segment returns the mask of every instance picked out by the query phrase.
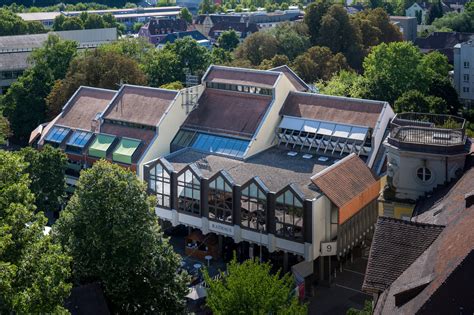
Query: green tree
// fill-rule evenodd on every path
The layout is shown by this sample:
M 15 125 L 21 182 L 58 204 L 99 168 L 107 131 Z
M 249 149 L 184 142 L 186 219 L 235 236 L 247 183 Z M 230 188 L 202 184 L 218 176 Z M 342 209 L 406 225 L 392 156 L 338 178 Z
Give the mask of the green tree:
M 346 312 L 346 315 L 372 315 L 372 303 L 369 299 L 364 302 L 364 306 L 362 310 L 351 308 Z
M 70 275 L 70 257 L 63 253 L 60 246 L 52 243 L 50 236 L 42 234 L 47 220 L 42 213 L 35 214 L 34 196 L 29 189 L 30 182 L 25 171 L 27 166 L 20 156 L 10 152 L 0 151 L 0 283 L 0 312 L 7 314 L 14 313 L 18 314 L 37 313 L 66 313 L 62 305 L 64 300 L 69 294 L 71 286 L 67 281 Z
M 175 82 L 168 83 L 160 86 L 160 88 L 167 89 L 176 90 L 180 90 L 184 88 L 183 84 L 179 81 L 175 81 Z
M 353 88 L 356 83 L 361 77 L 356 73 L 352 71 L 345 70 L 341 70 L 338 74 L 334 75 L 329 81 L 320 81 L 318 84 L 319 91 L 323 94 L 339 96 L 351 97 L 353 92 Z
M 98 29 L 105 28 L 105 23 L 101 15 L 95 14 L 89 14 L 84 22 L 84 28 L 87 29 Z
M 421 65 L 422 55 L 418 48 L 411 43 L 407 42 L 395 42 L 387 44 L 383 43 L 373 48 L 371 52 L 365 59 L 363 64 L 364 72 L 363 79 L 358 81 L 354 97 L 355 96 L 387 101 L 392 104 L 397 99 L 406 91 L 413 90 L 418 90 L 425 94 L 429 85 L 429 77 Z
M 416 90 L 411 90 L 401 95 L 395 102 L 394 106 L 396 112 L 420 112 L 424 113 L 445 114 L 447 109 L 447 105 L 445 101 L 439 97 L 431 96 L 427 96 L 421 92 Z
M 84 29 L 84 23 L 79 17 L 75 16 L 71 17 L 67 17 L 64 21 L 61 26 L 59 26 L 57 27 L 61 30 L 67 31 L 68 30 L 79 30 Z M 53 27 L 54 29 L 54 24 Z
M 238 45 L 240 41 L 238 36 L 236 32 L 232 29 L 233 30 L 224 31 L 219 37 L 217 41 L 219 48 L 221 48 L 225 50 L 230 51 L 234 50 Z
M 246 59 L 250 61 L 252 65 L 256 66 L 260 64 L 264 59 L 270 59 L 277 54 L 278 50 L 278 42 L 274 36 L 269 32 L 265 31 L 261 31 L 252 34 L 247 37 L 237 48 L 235 52 L 236 57 L 240 59 Z
M 192 15 L 188 9 L 189 8 L 183 7 L 185 8 L 182 8 L 179 15 L 181 19 L 185 20 L 188 24 L 192 24 L 193 20 Z
M 433 96 L 438 97 L 442 99 L 446 102 L 448 112 L 453 115 L 459 115 L 462 109 L 462 106 L 459 100 L 457 92 L 449 78 L 445 77 L 435 77 L 431 82 L 427 94 Z
M 184 80 L 181 73 L 179 73 L 183 70 L 179 68 L 179 61 L 176 55 L 172 52 L 168 50 L 159 50 L 161 51 L 156 51 L 150 56 L 149 61 L 144 64 L 144 70 L 148 77 L 148 81 L 149 85 L 156 87 L 173 82 L 178 81 Z
M 26 144 L 32 130 L 45 121 L 46 115 L 46 106 L 45 99 L 50 92 L 55 80 L 62 79 L 70 61 L 77 54 L 76 43 L 71 41 L 62 41 L 55 35 L 50 35 L 48 39 L 43 47 L 34 51 L 31 56 L 31 60 L 34 65 L 23 74 L 17 82 L 13 83 L 11 87 L 7 92 L 3 101 L 5 108 L 4 114 L 6 115 L 10 123 L 14 139 L 21 144 Z
M 189 36 L 183 38 L 177 39 L 174 43 L 165 45 L 164 50 L 173 53 L 177 58 L 179 63 L 178 68 L 174 70 L 181 72 L 179 80 L 184 81 L 185 77 L 185 71 L 189 71 L 189 73 L 196 75 L 202 75 L 207 69 L 210 64 L 211 60 L 211 55 L 208 49 L 204 47 L 199 45 L 196 40 Z
M 228 51 L 221 48 L 213 48 L 211 54 L 211 59 L 213 64 L 228 64 L 232 62 L 233 60 L 233 55 Z
M 0 145 L 2 145 L 6 143 L 6 141 L 10 135 L 10 128 L 8 120 L 1 114 L 0 115 Z
M 278 50 L 277 53 L 281 55 L 286 55 L 291 61 L 299 55 L 306 51 L 310 46 L 310 40 L 307 27 L 303 24 L 300 25 L 297 23 L 292 24 L 288 23 L 281 23 L 274 28 L 270 30 L 270 33 L 276 38 Z
M 93 281 L 99 281 L 104 289 L 105 294 L 112 303 L 114 312 L 127 313 L 156 313 L 173 314 L 182 313 L 185 307 L 184 298 L 187 293 L 187 276 L 177 272 L 180 262 L 179 256 L 173 252 L 172 247 L 163 236 L 153 209 L 153 200 L 147 196 L 145 185 L 131 172 L 103 160 L 94 164 L 92 168 L 82 172 L 75 191 L 61 217 L 57 222 L 57 237 L 73 258 L 72 268 L 74 280 L 78 283 L 87 283 Z
M 221 273 L 221 279 L 213 279 L 204 271 L 204 277 L 206 282 L 209 286 L 206 303 L 213 313 L 221 315 L 242 314 L 307 314 L 306 306 L 299 304 L 296 296 L 292 296 L 292 292 L 294 288 L 294 283 L 292 278 L 288 273 L 281 278 L 279 273 L 271 275 L 271 265 L 268 263 L 260 263 L 256 260 L 247 260 L 240 265 L 234 258 L 227 266 L 227 273 Z
M 317 44 L 320 36 L 320 29 L 323 16 L 325 15 L 332 3 L 328 0 L 317 0 L 317 1 L 310 3 L 306 8 L 304 17 L 304 21 L 308 28 L 310 36 L 311 42 L 313 45 Z
M 271 59 L 267 59 L 263 60 L 261 64 L 259 66 L 260 69 L 266 70 L 277 67 L 290 64 L 289 58 L 285 55 L 276 55 Z
M 306 52 L 296 58 L 292 66 L 295 71 L 304 81 L 312 83 L 321 80 L 328 80 L 335 74 L 344 69 L 349 69 L 346 59 L 341 53 L 333 54 L 328 47 L 313 46 Z
M 373 46 L 375 46 L 383 42 L 387 43 L 397 41 L 402 41 L 402 35 L 398 27 L 391 23 L 389 16 L 385 10 L 381 8 L 379 8 L 372 10 L 365 10 L 358 13 L 354 16 L 354 20 L 359 26 L 362 37 L 362 42 L 365 48 L 368 49 Z
M 213 1 L 211 0 L 202 0 L 199 7 L 199 14 L 210 14 L 215 13 L 216 9 L 216 7 Z
M 66 184 L 65 181 L 65 172 L 67 165 L 67 156 L 60 150 L 47 145 L 41 150 L 36 150 L 30 147 L 23 148 L 19 153 L 28 164 L 26 171 L 29 175 L 31 181 L 30 186 L 30 190 L 34 193 L 36 208 L 41 211 L 58 211 L 64 200 Z
M 340 5 L 332 5 L 328 10 L 321 20 L 320 33 L 318 41 L 320 46 L 325 46 L 330 48 L 333 53 L 341 53 L 345 55 L 349 64 L 355 69 L 359 69 L 363 58 L 361 33 L 355 22 L 351 20 L 346 10 Z
M 46 99 L 47 107 L 48 117 L 53 118 L 59 113 L 68 100 L 81 85 L 88 86 L 111 89 L 118 89 L 122 83 L 141 85 L 145 85 L 147 81 L 146 76 L 140 68 L 136 61 L 128 57 L 113 51 L 105 51 L 97 49 L 80 55 L 71 62 L 69 69 L 64 79 L 55 82 L 54 86 Z
M 145 24 L 141 22 L 137 22 L 133 24 L 133 28 L 132 28 L 135 33 L 138 33 L 143 26 Z
M 42 25 L 41 23 L 35 22 L 27 22 L 14 13 L 12 11 L 0 8 L 0 36 L 5 36 L 18 35 L 29 34 L 46 33 L 46 29 Z
M 114 42 L 101 45 L 98 49 L 104 52 L 113 52 L 135 60 L 140 66 L 144 66 L 148 62 L 150 57 L 155 50 L 153 45 L 149 41 L 141 37 L 136 38 L 122 38 Z
M 428 13 L 426 17 L 426 24 L 431 25 L 434 20 L 443 16 L 443 10 L 442 5 L 440 0 L 438 0 L 433 3 L 428 11 Z
M 427 54 L 423 55 L 421 62 L 421 69 L 424 69 L 429 80 L 432 80 L 437 77 L 442 78 L 447 78 L 449 74 L 451 67 L 446 56 L 437 51 L 434 51 Z

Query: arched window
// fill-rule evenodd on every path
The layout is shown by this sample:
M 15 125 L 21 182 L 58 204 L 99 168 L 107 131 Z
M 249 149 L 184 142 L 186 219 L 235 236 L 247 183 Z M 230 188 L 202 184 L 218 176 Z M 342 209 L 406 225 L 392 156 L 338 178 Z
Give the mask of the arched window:
M 232 224 L 233 212 L 233 197 L 232 188 L 228 180 L 224 178 L 220 173 L 217 177 L 209 182 L 209 192 L 208 196 L 209 214 L 209 219 L 226 223 Z
M 201 214 L 200 207 L 200 181 L 199 177 L 194 174 L 190 169 L 188 169 L 178 176 L 178 210 L 187 213 L 197 215 L 199 216 Z
M 292 189 L 288 188 L 287 189 L 278 194 L 276 198 L 275 214 L 276 224 L 276 234 L 282 237 L 289 238 L 296 241 L 303 241 L 303 200 L 294 193 Z
M 250 182 L 252 183 L 242 188 L 241 205 L 241 225 L 242 227 L 263 232 L 267 232 L 267 224 L 266 220 L 267 214 L 266 210 L 267 208 L 267 201 L 266 192 L 254 182 Z
M 164 168 L 162 164 L 158 163 L 150 169 L 149 183 L 149 188 L 156 194 L 157 200 L 157 206 L 169 209 L 171 207 L 170 202 L 171 197 L 170 186 L 170 173 Z

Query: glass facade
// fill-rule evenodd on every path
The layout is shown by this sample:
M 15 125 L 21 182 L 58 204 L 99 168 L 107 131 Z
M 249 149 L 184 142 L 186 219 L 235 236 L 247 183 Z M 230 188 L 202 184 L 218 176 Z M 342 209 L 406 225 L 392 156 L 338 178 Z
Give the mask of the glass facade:
M 58 143 L 58 144 L 63 142 L 63 141 L 68 134 L 70 130 L 71 129 L 63 127 L 57 126 L 53 126 L 46 137 L 45 140 L 49 142 Z
M 288 189 L 278 195 L 277 194 L 275 210 L 276 230 L 276 234 L 279 236 L 292 239 L 296 241 L 303 241 L 303 205 L 302 200 L 289 189 Z
M 242 85 L 232 84 L 220 83 L 210 82 L 206 82 L 206 86 L 209 88 L 213 88 L 216 89 L 233 91 L 247 93 L 253 94 L 268 95 L 272 95 L 272 89 L 267 88 L 263 88 L 252 86 Z
M 252 182 L 251 184 L 243 188 L 241 194 L 241 226 L 246 228 L 263 232 L 266 232 L 267 228 L 266 215 L 267 202 L 266 193 L 258 186 Z
M 242 158 L 244 156 L 250 141 L 233 138 L 225 137 L 192 131 L 180 130 L 171 144 L 183 147 L 191 147 L 197 150 L 207 152 Z
M 201 188 L 200 181 L 199 177 L 194 174 L 191 170 L 187 169 L 185 172 L 178 176 L 178 210 L 187 213 L 195 215 L 201 215 L 200 202 L 200 192 Z
M 226 180 L 222 176 L 218 176 L 217 178 L 209 183 L 209 192 L 208 196 L 209 212 L 209 218 L 213 220 L 222 222 L 232 224 L 233 215 L 233 192 L 232 188 Z
M 149 183 L 148 184 L 150 189 L 155 193 L 157 200 L 157 206 L 170 209 L 171 205 L 171 193 L 170 189 L 171 185 L 170 180 L 170 175 L 168 171 L 160 164 L 156 164 L 150 171 Z

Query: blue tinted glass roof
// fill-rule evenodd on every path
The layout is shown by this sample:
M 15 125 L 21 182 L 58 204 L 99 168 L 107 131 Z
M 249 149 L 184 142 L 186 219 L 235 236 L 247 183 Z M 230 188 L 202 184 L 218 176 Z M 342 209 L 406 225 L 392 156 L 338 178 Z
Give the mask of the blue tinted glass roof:
M 199 133 L 196 139 L 191 147 L 202 151 L 211 152 L 226 155 L 237 157 L 243 157 L 247 148 L 249 144 L 249 141 L 218 136 L 214 135 L 204 134 Z
M 47 141 L 59 143 L 61 143 L 67 135 L 69 133 L 70 129 L 68 128 L 57 126 L 53 126 L 49 132 L 45 139 Z
M 92 136 L 92 133 L 84 131 L 76 130 L 70 138 L 68 142 L 67 141 L 67 145 L 69 145 L 82 148 L 84 147 Z

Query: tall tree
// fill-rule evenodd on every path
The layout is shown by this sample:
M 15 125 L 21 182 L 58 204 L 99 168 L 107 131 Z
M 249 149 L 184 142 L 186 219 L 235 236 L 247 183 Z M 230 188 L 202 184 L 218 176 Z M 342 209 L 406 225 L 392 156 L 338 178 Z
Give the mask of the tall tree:
M 288 23 L 282 23 L 269 31 L 277 39 L 278 54 L 282 55 L 286 55 L 288 59 L 293 60 L 299 55 L 306 51 L 310 46 L 310 39 L 308 34 L 308 30 L 305 24 L 296 23 L 292 24 Z
M 242 59 L 246 59 L 250 61 L 252 65 L 256 66 L 260 64 L 264 59 L 270 59 L 277 54 L 278 50 L 278 42 L 274 36 L 268 32 L 264 31 L 260 31 L 252 34 L 245 39 L 241 45 L 239 45 L 235 52 L 236 57 Z
M 240 265 L 234 258 L 227 266 L 227 272 L 222 274 L 221 279 L 212 279 L 205 271 L 204 276 L 206 282 L 209 286 L 206 303 L 213 313 L 222 315 L 241 314 L 307 314 L 306 305 L 300 305 L 296 297 L 291 295 L 295 285 L 292 278 L 288 273 L 281 278 L 279 273 L 271 275 L 271 265 L 267 263 L 261 263 L 256 260 L 247 260 Z
M 195 40 L 190 37 L 185 37 L 175 41 L 174 43 L 165 45 L 163 49 L 164 51 L 168 51 L 176 55 L 179 63 L 179 68 L 182 73 L 181 80 L 184 80 L 185 71 L 189 71 L 190 74 L 197 75 L 202 75 L 207 69 L 210 63 L 211 59 L 211 55 L 208 49 L 204 47 L 199 45 L 196 40 Z
M 67 101 L 81 85 L 111 89 L 119 89 L 121 83 L 143 85 L 147 82 L 146 77 L 136 61 L 113 51 L 104 51 L 99 49 L 93 51 L 87 52 L 79 56 L 72 61 L 65 78 L 61 81 L 57 81 L 47 97 L 47 103 L 48 117 L 53 118 L 58 114 Z
M 0 8 L 0 36 L 4 36 L 19 35 L 27 34 L 46 33 L 46 30 L 41 23 L 35 22 L 28 22 L 24 21 L 21 17 L 9 10 L 3 9 Z
M 323 16 L 325 15 L 332 3 L 328 0 L 318 0 L 311 3 L 306 7 L 304 19 L 305 24 L 308 26 L 311 42 L 313 45 L 317 44 L 320 36 L 320 29 Z
M 303 54 L 297 57 L 293 63 L 292 67 L 296 72 L 304 81 L 313 83 L 319 80 L 328 80 L 335 74 L 344 69 L 350 69 L 345 58 L 341 53 L 333 54 L 328 47 L 313 46 L 309 50 Z
M 445 101 L 438 97 L 432 96 L 428 96 L 416 90 L 411 90 L 401 95 L 395 102 L 394 106 L 396 112 L 420 112 L 424 113 L 445 114 L 447 109 L 447 105 Z
M 19 314 L 36 313 L 64 313 L 62 306 L 64 300 L 69 294 L 71 286 L 67 281 L 70 275 L 70 257 L 63 253 L 60 246 L 52 243 L 49 235 L 44 235 L 43 230 L 47 219 L 40 213 L 35 214 L 34 197 L 28 187 L 30 183 L 28 175 L 25 171 L 27 166 L 20 156 L 10 152 L 0 151 L 0 276 L 0 313 L 15 313 Z
M 187 9 L 189 8 L 183 7 L 185 8 L 182 8 L 179 15 L 181 19 L 185 20 L 188 24 L 192 24 L 193 20 L 191 12 Z
M 234 50 L 238 45 L 240 41 L 238 36 L 236 32 L 232 29 L 233 30 L 224 31 L 219 37 L 217 41 L 219 48 L 221 48 L 225 50 L 230 51 Z
M 64 200 L 66 184 L 65 181 L 65 172 L 67 165 L 67 156 L 60 150 L 47 145 L 41 150 L 36 150 L 30 147 L 24 148 L 19 153 L 28 164 L 26 171 L 29 175 L 31 180 L 30 189 L 35 195 L 35 200 L 36 208 L 41 211 L 58 211 Z
M 147 196 L 145 185 L 138 180 L 135 174 L 118 166 L 105 161 L 99 161 L 90 169 L 82 172 L 74 194 L 57 223 L 57 237 L 73 258 L 73 277 L 76 282 L 83 283 L 98 281 L 102 284 L 106 295 L 112 303 L 115 312 L 126 313 L 153 313 L 176 314 L 184 311 L 184 298 L 188 290 L 186 286 L 187 278 L 184 274 L 178 273 L 180 258 L 173 251 L 171 246 L 163 236 L 153 210 L 153 201 Z

